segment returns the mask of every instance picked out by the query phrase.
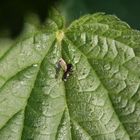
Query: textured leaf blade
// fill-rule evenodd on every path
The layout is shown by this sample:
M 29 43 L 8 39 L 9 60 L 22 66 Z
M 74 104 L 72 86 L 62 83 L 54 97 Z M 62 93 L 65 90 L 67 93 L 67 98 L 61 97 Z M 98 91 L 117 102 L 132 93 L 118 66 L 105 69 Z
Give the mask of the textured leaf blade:
M 139 75 L 140 75 L 138 67 L 139 67 L 139 38 L 140 32 L 132 30 L 129 26 L 122 22 L 118 19 L 112 16 L 107 16 L 103 14 L 94 14 L 96 15 L 84 17 L 80 19 L 80 22 L 76 22 L 71 25 L 67 33 L 67 36 L 74 46 L 78 48 L 86 57 L 90 65 L 97 75 L 100 81 L 105 88 L 108 92 L 109 98 L 112 103 L 114 112 L 118 118 L 118 119 L 124 130 L 128 136 L 121 137 L 118 139 L 139 139 L 139 114 L 139 81 L 140 83 Z M 119 126 L 114 132 L 120 130 Z
M 33 32 L 20 38 L 10 51 L 9 51 L 0 59 L 0 134 L 0 139 L 5 140 L 21 140 L 19 139 L 27 140 L 31 139 L 36 140 L 101 140 L 136 140 L 140 138 L 139 131 L 140 126 L 139 121 L 139 90 L 140 78 L 139 64 L 140 60 L 139 55 L 139 43 L 140 33 L 131 29 L 126 23 L 124 23 L 114 16 L 106 15 L 99 13 L 97 14 L 85 16 L 71 24 L 71 26 L 63 31 L 63 24 L 62 17 L 57 14 L 48 21 L 46 29 L 42 28 L 38 31 Z M 61 57 L 68 63 L 72 63 L 73 67 L 73 72 L 65 83 L 62 79 L 63 73 L 61 70 L 56 79 L 56 64 Z

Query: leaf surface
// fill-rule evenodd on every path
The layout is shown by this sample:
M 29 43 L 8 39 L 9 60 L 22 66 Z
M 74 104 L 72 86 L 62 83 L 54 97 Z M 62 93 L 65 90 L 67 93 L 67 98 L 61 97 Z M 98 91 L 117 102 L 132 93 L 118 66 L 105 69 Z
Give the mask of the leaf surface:
M 30 26 L 30 30 L 29 33 L 24 33 L 11 48 L 3 51 L 0 58 L 0 140 L 140 140 L 140 94 L 140 90 L 139 86 L 140 82 L 140 35 L 139 31 L 132 30 L 128 25 L 114 16 L 97 13 L 97 14 L 85 16 L 75 21 L 65 30 L 63 18 L 57 13 L 48 20 L 45 27 Z M 62 69 L 56 79 L 56 64 L 60 58 L 73 65 L 73 71 L 65 83 L 62 79 L 63 73 Z

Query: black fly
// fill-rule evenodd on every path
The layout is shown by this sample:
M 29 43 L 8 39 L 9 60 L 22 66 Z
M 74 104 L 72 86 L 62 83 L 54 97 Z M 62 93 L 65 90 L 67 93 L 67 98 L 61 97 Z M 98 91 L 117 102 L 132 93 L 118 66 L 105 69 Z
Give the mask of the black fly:
M 72 66 L 73 68 L 72 64 L 66 64 L 66 63 L 62 58 L 58 61 L 56 69 L 56 79 L 60 70 L 60 68 L 62 68 L 64 72 L 62 79 L 63 81 L 67 81 L 67 79 L 70 75 L 72 72 Z
M 67 64 L 67 70 L 64 72 L 62 80 L 67 81 L 67 79 L 73 71 L 72 70 L 72 66 L 73 68 L 72 64 Z

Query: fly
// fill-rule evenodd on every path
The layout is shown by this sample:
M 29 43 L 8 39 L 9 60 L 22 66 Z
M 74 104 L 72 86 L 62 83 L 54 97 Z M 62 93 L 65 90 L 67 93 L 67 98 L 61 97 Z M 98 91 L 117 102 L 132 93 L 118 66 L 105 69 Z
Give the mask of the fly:
M 73 71 L 72 68 L 72 64 L 67 64 L 67 70 L 64 72 L 62 80 L 65 81 L 67 81 L 67 79 Z
M 64 72 L 62 79 L 63 81 L 67 81 L 67 79 L 70 75 L 72 72 L 72 64 L 69 63 L 68 65 L 64 60 L 64 59 L 61 58 L 61 60 L 60 58 L 56 66 L 56 79 L 58 76 L 58 74 L 60 70 L 60 68 L 62 68 Z

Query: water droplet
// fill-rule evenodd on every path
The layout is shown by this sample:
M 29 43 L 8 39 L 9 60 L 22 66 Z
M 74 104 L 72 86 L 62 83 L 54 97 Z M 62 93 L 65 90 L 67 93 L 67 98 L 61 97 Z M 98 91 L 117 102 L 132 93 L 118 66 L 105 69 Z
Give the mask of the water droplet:
M 24 81 L 19 82 L 22 84 L 20 85 L 24 85 Z
M 37 67 L 39 65 L 37 64 L 33 64 L 34 67 Z

